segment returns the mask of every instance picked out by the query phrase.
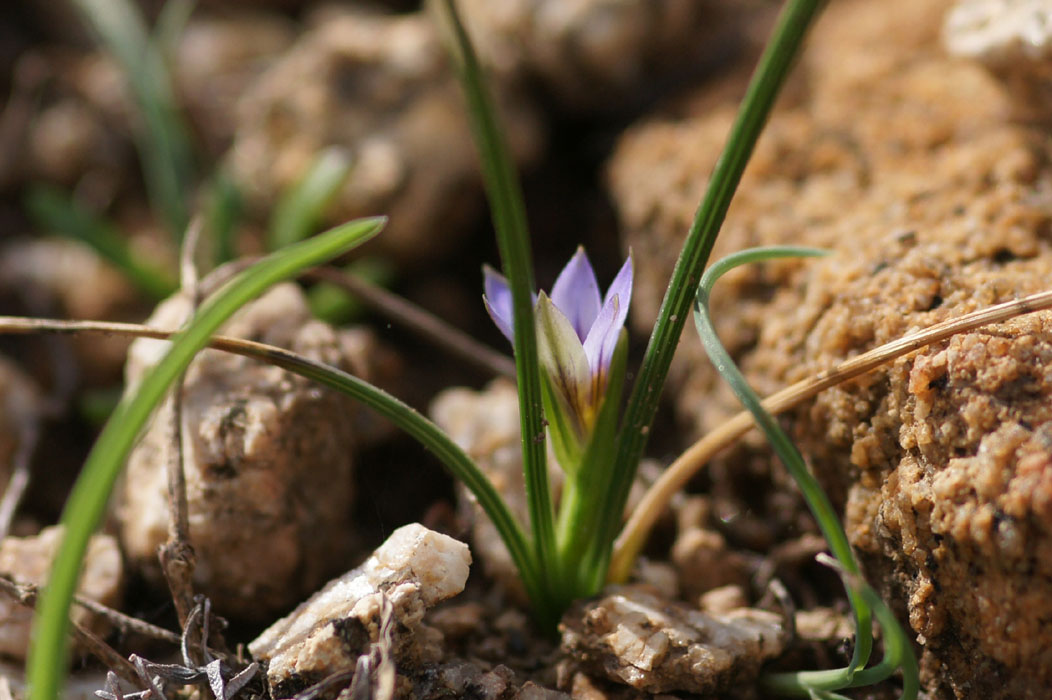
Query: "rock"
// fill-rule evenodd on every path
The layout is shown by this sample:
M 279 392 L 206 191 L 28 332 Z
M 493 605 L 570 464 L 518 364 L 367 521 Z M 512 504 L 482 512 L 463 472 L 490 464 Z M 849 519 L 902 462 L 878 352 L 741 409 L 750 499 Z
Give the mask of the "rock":
M 173 75 L 187 114 L 210 153 L 220 156 L 232 142 L 236 126 L 235 115 L 238 101 L 255 79 L 275 61 L 292 43 L 295 33 L 294 25 L 284 17 L 255 9 L 247 12 L 245 7 L 220 16 L 195 14 L 179 37 L 173 63 Z
M 83 243 L 59 238 L 23 238 L 19 237 L 0 247 L 0 287 L 16 291 L 38 309 L 50 309 L 49 314 L 79 320 L 140 320 L 138 293 L 124 276 Z M 119 380 L 122 366 L 130 343 L 126 338 L 90 334 L 70 337 L 68 341 L 76 355 L 76 366 L 65 367 L 82 383 L 110 385 Z M 27 309 L 26 314 L 33 315 L 39 311 Z
M 225 353 L 205 349 L 188 368 L 183 393 L 183 446 L 191 541 L 197 555 L 196 582 L 223 615 L 262 621 L 302 599 L 349 557 L 353 535 L 350 518 L 355 415 L 363 409 L 348 398 L 271 365 Z M 121 538 L 128 558 L 155 580 L 159 576 L 156 549 L 167 540 L 168 520 L 166 466 L 173 457 L 171 401 L 162 406 L 131 455 L 117 502 Z M 312 318 L 301 290 L 293 284 L 282 284 L 239 311 L 221 332 L 260 340 L 351 371 L 369 366 L 369 359 L 347 357 L 336 333 L 327 325 Z M 139 340 L 132 345 L 125 373 L 131 391 L 148 368 L 157 362 L 168 347 L 163 341 Z M 160 305 L 148 323 L 163 328 L 177 328 L 190 310 L 187 295 L 179 294 Z
M 611 586 L 599 600 L 577 603 L 564 616 L 561 626 L 563 650 L 574 657 L 585 670 L 649 693 L 684 692 L 707 694 L 725 692 L 736 684 L 751 682 L 764 662 L 779 655 L 787 644 L 789 635 L 780 617 L 774 613 L 753 609 L 743 608 L 720 614 L 707 614 L 679 602 L 659 598 L 642 587 Z
M 1052 5 L 1046 0 L 961 0 L 947 13 L 944 28 L 944 41 L 949 52 L 955 55 L 977 59 L 1004 82 L 1014 98 L 1019 117 L 1028 119 L 1052 117 Z
M 331 582 L 286 617 L 275 623 L 248 646 L 255 659 L 268 661 L 268 681 L 273 697 L 286 697 L 334 673 L 355 668 L 359 656 L 366 652 L 369 645 L 380 643 L 383 609 L 389 604 L 392 617 L 391 653 L 400 668 L 437 660 L 441 654 L 442 633 L 423 624 L 422 619 L 426 609 L 461 592 L 467 579 L 471 558 L 467 545 L 416 524 L 410 524 L 395 531 L 362 566 Z
M 481 181 L 462 98 L 431 19 L 422 13 L 386 17 L 357 8 L 342 10 L 330 8 L 314 17 L 313 26 L 249 89 L 239 108 L 237 132 L 230 160 L 231 171 L 258 208 L 266 209 L 303 174 L 320 151 L 332 144 L 347 149 L 354 169 L 327 213 L 333 222 L 382 213 L 390 216 L 389 225 L 373 245 L 409 264 L 417 264 L 449 246 L 457 232 L 478 213 L 481 200 Z M 505 133 L 517 161 L 524 164 L 540 151 L 541 133 L 536 116 L 509 91 L 496 87 Z
M 1044 131 L 1013 121 L 1013 96 L 974 61 L 944 56 L 937 43 L 946 3 L 853 1 L 831 4 L 811 37 L 797 76 L 806 86 L 776 110 L 731 208 L 715 255 L 758 244 L 810 244 L 834 249 L 834 256 L 817 262 L 781 262 L 743 268 L 717 286 L 713 307 L 721 335 L 759 392 L 766 394 L 885 342 L 946 319 L 1046 288 L 1052 272 L 1052 247 L 1046 235 L 1052 222 L 1052 154 Z M 788 417 L 791 433 L 844 516 L 846 528 L 872 582 L 902 610 L 923 647 L 922 676 L 927 691 L 967 697 L 1043 697 L 1052 679 L 1049 630 L 1039 622 L 1052 616 L 1049 568 L 1052 527 L 1048 458 L 1052 353 L 1052 317 L 1046 312 L 958 336 L 821 395 Z M 717 153 L 731 111 L 722 107 L 703 117 L 642 125 L 624 139 L 611 167 L 612 188 L 638 261 L 653 260 L 650 270 L 638 265 L 633 310 L 652 315 L 670 269 L 666 251 L 677 249 Z M 700 434 L 738 409 L 687 332 L 677 359 L 678 406 Z
M 710 67 L 735 39 L 732 4 L 714 0 L 574 0 L 515 0 L 495 3 L 484 0 L 466 0 L 460 3 L 461 13 L 483 61 L 505 79 L 538 81 L 560 106 L 575 111 L 614 111 L 652 96 L 654 81 L 667 83 L 695 76 L 700 66 Z
M 60 525 L 43 529 L 38 535 L 30 537 L 8 537 L 0 541 L 0 573 L 18 583 L 45 584 L 64 531 Z M 124 586 L 124 575 L 121 555 L 114 537 L 99 534 L 91 537 L 84 559 L 83 570 L 77 591 L 79 595 L 111 607 L 117 606 Z M 30 641 L 33 611 L 20 605 L 6 596 L 0 596 L 0 654 L 20 660 L 25 660 Z M 103 635 L 110 629 L 108 623 L 102 618 L 74 604 L 71 618 L 96 634 Z

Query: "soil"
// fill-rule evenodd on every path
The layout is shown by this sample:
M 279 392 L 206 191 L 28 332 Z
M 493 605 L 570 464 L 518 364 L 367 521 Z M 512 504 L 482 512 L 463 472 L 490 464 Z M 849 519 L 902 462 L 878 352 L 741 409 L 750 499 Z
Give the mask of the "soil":
M 758 436 L 750 434 L 712 461 L 669 505 L 629 583 L 569 609 L 557 640 L 537 633 L 505 547 L 471 498 L 419 446 L 355 404 L 269 365 L 206 350 L 186 374 L 179 411 L 163 406 L 133 454 L 100 543 L 104 586 L 85 580 L 80 592 L 128 615 L 77 618 L 150 673 L 199 677 L 198 697 L 236 686 L 235 698 L 509 698 L 764 697 L 755 680 L 761 671 L 833 668 L 851 658 L 850 617 L 839 579 L 814 559 L 826 547 L 791 482 Z M 1052 272 L 1051 9 L 1045 0 L 841 0 L 826 7 L 772 117 L 729 213 L 715 256 L 762 243 L 816 244 L 834 253 L 820 262 L 782 261 L 736 270 L 718 285 L 712 302 L 720 336 L 764 395 L 870 348 L 948 318 L 1046 288 Z M 815 398 L 782 418 L 842 516 L 866 575 L 912 634 L 927 698 L 1039 698 L 1052 682 L 1052 314 L 1043 312 L 952 337 Z M 210 1 L 196 7 L 170 53 L 174 82 L 196 151 L 195 211 L 207 207 L 206 185 L 221 169 L 242 193 L 236 252 L 261 253 L 274 204 L 323 149 L 349 158 L 353 168 L 317 228 L 361 215 L 390 214 L 389 230 L 355 256 L 387 269 L 386 287 L 486 344 L 509 351 L 481 305 L 481 265 L 499 263 L 461 97 L 432 19 L 418 2 Z M 630 368 L 637 365 L 674 261 L 776 10 L 772 3 L 680 0 L 462 1 L 466 25 L 476 34 L 524 186 L 540 288 L 548 289 L 566 258 L 584 243 L 604 287 L 631 249 L 636 263 Z M 95 44 L 75 12 L 37 1 L 0 9 L 0 228 L 0 314 L 180 324 L 193 304 L 188 290 L 157 304 L 90 249 L 39 226 L 23 203 L 32 188 L 50 184 L 105 220 L 143 258 L 175 273 L 179 250 L 150 203 L 136 154 L 139 117 L 119 69 Z M 316 283 L 283 284 L 241 311 L 225 332 L 286 347 L 375 382 L 428 415 L 472 456 L 521 518 L 525 518 L 515 385 L 368 306 L 320 321 L 308 306 Z M 32 482 L 0 547 L 4 575 L 22 583 L 41 582 L 43 566 L 5 555 L 49 542 L 61 503 L 115 397 L 133 387 L 162 344 L 84 336 L 0 338 L 0 470 L 5 481 L 26 454 Z M 681 344 L 629 507 L 676 455 L 739 409 L 688 330 Z M 156 553 L 170 537 L 167 466 L 181 462 L 187 484 L 191 578 L 169 590 Z M 71 671 L 93 691 L 104 687 L 103 664 L 81 647 Z M 18 642 L 1 647 L 0 679 L 22 696 Z M 0 640 L 27 638 L 26 613 L 8 614 L 0 604 Z M 895 677 L 855 697 L 896 697 L 901 685 Z M 186 633 L 186 654 L 163 633 L 140 622 Z M 219 269 L 197 289 L 208 289 L 227 273 Z M 162 3 L 140 3 L 152 22 Z

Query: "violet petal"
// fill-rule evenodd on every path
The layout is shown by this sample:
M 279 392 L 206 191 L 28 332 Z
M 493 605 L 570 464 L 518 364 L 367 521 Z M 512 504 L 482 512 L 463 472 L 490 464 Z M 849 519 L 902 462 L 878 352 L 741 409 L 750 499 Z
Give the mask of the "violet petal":
M 552 288 L 551 299 L 555 305 L 566 317 L 576 333 L 579 340 L 583 341 L 599 313 L 601 305 L 601 299 L 597 280 L 593 269 L 582 246 L 577 251 L 560 273 Z
M 625 323 L 631 298 L 633 275 L 633 262 L 631 253 L 607 291 L 602 308 L 588 332 L 583 345 L 593 375 L 599 375 L 609 367 L 620 332 Z
M 494 323 L 509 341 L 514 343 L 512 294 L 506 278 L 487 265 L 483 265 L 484 289 L 483 301 L 486 309 Z

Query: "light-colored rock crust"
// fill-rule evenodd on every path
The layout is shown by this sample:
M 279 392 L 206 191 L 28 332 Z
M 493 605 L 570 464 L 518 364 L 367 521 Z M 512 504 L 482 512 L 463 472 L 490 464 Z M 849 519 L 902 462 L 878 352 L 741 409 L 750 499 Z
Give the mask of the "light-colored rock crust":
M 189 512 L 191 543 L 197 555 L 196 582 L 222 615 L 262 620 L 304 598 L 348 559 L 353 535 L 350 522 L 355 415 L 362 409 L 349 399 L 271 365 L 230 354 L 205 349 L 189 367 L 183 390 L 183 450 Z M 157 577 L 156 549 L 168 539 L 167 464 L 174 456 L 171 401 L 160 409 L 132 455 L 116 502 L 122 541 L 128 558 L 153 578 Z M 368 367 L 367 358 L 348 358 L 334 329 L 312 318 L 301 290 L 294 285 L 284 283 L 239 311 L 221 332 L 273 344 L 353 372 Z M 167 349 L 162 341 L 140 340 L 132 345 L 126 370 L 128 386 L 132 388 Z M 179 327 L 190 308 L 187 296 L 180 293 L 160 305 L 147 323 L 167 329 Z
M 752 680 L 763 663 L 779 655 L 788 641 L 788 633 L 780 616 L 766 611 L 742 608 L 722 613 L 705 613 L 680 602 L 662 599 L 643 587 L 613 586 L 600 599 L 576 604 L 565 614 L 561 625 L 563 650 L 575 658 L 588 671 L 631 686 L 637 690 L 651 693 L 682 692 L 710 694 L 726 691 L 738 683 Z
M 463 590 L 469 571 L 471 556 L 467 545 L 417 524 L 410 524 L 396 530 L 363 565 L 332 581 L 286 617 L 276 622 L 248 645 L 255 659 L 268 661 L 268 682 L 275 697 L 283 697 L 337 672 L 353 669 L 369 645 L 380 641 L 383 608 L 389 603 L 393 620 L 392 654 L 397 663 L 413 665 L 441 658 L 442 633 L 421 623 L 425 611 L 440 601 L 453 597 Z
M 1052 119 L 1052 4 L 1047 0 L 961 0 L 947 14 L 944 26 L 944 43 L 951 54 L 978 59 L 1004 82 L 1015 99 L 1016 111 L 1023 118 Z

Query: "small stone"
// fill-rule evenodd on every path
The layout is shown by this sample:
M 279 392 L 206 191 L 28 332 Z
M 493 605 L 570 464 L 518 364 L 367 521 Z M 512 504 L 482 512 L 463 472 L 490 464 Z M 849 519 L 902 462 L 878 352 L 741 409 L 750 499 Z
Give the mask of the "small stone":
M 422 619 L 426 609 L 461 592 L 467 579 L 471 558 L 467 545 L 417 524 L 409 524 L 395 531 L 363 565 L 332 581 L 289 615 L 275 623 L 248 646 L 256 660 L 268 661 L 268 680 L 273 697 L 286 697 L 334 673 L 355 668 L 359 656 L 380 641 L 384 605 L 389 602 L 393 617 L 392 652 L 397 664 L 411 666 L 435 660 L 441 656 L 442 633 L 423 624 Z
M 30 537 L 7 537 L 0 544 L 0 573 L 18 583 L 45 584 L 64 532 L 60 525 L 43 529 L 38 535 Z M 90 539 L 77 592 L 81 596 L 114 608 L 121 597 L 124 581 L 122 558 L 115 539 L 108 535 L 95 535 Z M 0 600 L 0 654 L 24 660 L 29 648 L 33 611 L 4 596 Z M 105 620 L 78 606 L 72 606 L 72 619 L 93 632 L 102 636 L 109 628 Z
M 748 606 L 748 602 L 745 592 L 741 586 L 735 585 L 726 585 L 709 590 L 699 597 L 699 607 L 709 613 L 716 614 L 725 613 Z
M 1052 117 L 1052 4 L 1047 0 L 960 0 L 947 14 L 944 25 L 944 43 L 951 54 L 978 60 L 1005 83 L 1015 99 L 1017 110 L 1025 117 Z
M 600 600 L 576 603 L 564 616 L 561 625 L 563 650 L 574 657 L 585 670 L 631 686 L 637 690 L 653 693 L 681 691 L 703 694 L 723 692 L 739 682 L 746 682 L 754 676 L 764 662 L 781 654 L 789 636 L 781 617 L 766 611 L 742 608 L 721 614 L 707 614 L 680 602 L 659 598 L 641 587 L 611 586 Z

